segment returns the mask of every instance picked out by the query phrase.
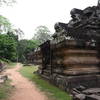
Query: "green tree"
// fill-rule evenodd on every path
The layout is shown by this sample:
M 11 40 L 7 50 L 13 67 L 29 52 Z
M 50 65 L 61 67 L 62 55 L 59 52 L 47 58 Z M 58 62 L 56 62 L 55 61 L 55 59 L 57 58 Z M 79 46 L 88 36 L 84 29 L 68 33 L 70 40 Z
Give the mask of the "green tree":
M 38 45 L 38 41 L 34 40 L 30 40 L 22 39 L 24 40 L 20 40 L 18 43 L 18 57 L 19 61 L 25 63 L 23 62 L 27 62 L 27 58 L 26 58 L 28 53 L 33 52 L 31 51 L 35 51 L 34 50 Z
M 38 27 L 37 27 L 35 31 L 36 31 L 35 36 L 34 34 L 33 40 L 35 40 L 39 41 L 40 45 L 41 44 L 48 40 L 49 39 L 51 39 L 51 33 L 49 29 L 45 26 L 40 26 Z
M 7 35 L 13 39 L 17 42 L 18 42 L 18 35 L 14 34 L 13 30 L 12 32 L 10 32 L 8 31 Z
M 19 28 L 17 29 L 13 29 L 14 34 L 19 35 L 17 36 L 21 39 L 24 35 L 24 32 Z
M 9 20 L 3 16 L 1 14 L 0 16 L 0 34 L 3 33 L 7 33 L 7 32 L 12 30 L 12 26 Z
M 16 29 L 14 29 L 12 25 L 8 19 L 3 16 L 0 15 L 0 34 L 5 33 L 9 34 L 9 33 L 13 35 L 15 34 L 16 35 L 20 38 L 23 38 L 21 37 L 25 34 L 24 33 L 20 28 Z
M 15 39 L 6 34 L 0 34 L 0 59 L 4 59 L 3 58 L 11 60 L 11 61 L 15 61 L 16 60 L 16 56 L 17 52 L 16 50 L 17 44 L 15 40 L 13 40 Z

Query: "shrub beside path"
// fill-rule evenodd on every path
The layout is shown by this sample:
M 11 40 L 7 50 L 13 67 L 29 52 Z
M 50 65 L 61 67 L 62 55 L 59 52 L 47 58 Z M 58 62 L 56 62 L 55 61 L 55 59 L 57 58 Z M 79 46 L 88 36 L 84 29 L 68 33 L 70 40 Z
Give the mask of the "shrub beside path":
M 9 100 L 48 100 L 48 98 L 43 92 L 39 91 L 39 90 L 35 85 L 35 84 L 30 81 L 26 78 L 24 77 L 18 72 L 22 66 L 22 65 L 18 63 L 13 69 L 8 69 L 6 72 L 8 76 L 12 81 L 12 85 L 14 85 L 15 89 L 14 94 L 13 92 L 10 98 L 9 96 Z

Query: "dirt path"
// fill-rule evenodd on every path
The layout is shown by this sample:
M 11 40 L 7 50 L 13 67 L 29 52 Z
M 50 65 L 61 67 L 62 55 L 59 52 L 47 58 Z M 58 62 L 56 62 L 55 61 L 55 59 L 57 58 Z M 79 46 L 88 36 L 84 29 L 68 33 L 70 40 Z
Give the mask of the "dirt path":
M 22 76 L 20 74 L 18 71 L 21 67 L 21 64 L 17 64 L 15 68 L 11 69 L 8 69 L 6 73 L 10 76 L 9 77 L 12 81 L 12 83 L 15 87 L 16 88 L 15 91 L 9 99 L 10 100 L 48 100 L 48 98 L 41 92 L 37 89 L 35 85 Z

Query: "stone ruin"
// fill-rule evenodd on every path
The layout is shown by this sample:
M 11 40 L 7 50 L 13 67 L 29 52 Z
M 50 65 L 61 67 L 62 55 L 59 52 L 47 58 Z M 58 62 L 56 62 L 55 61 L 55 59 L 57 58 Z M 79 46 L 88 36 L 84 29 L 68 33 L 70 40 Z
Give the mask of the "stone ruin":
M 56 23 L 54 27 L 55 28 L 55 32 L 53 36 L 53 40 L 49 40 L 42 44 L 40 46 L 33 54 L 34 58 L 33 63 L 39 65 L 39 67 L 38 74 L 47 79 L 52 83 L 59 87 L 60 88 L 68 92 L 73 96 L 73 100 L 100 100 L 100 0 L 99 0 L 97 6 L 89 7 L 85 8 L 84 10 L 76 9 L 77 8 L 72 9 L 70 13 L 72 18 L 67 24 L 65 23 Z
M 4 71 L 3 70 L 4 65 L 0 60 L 0 72 Z
M 0 63 L 0 85 L 4 83 L 4 81 L 5 83 L 8 78 L 8 76 L 7 75 L 3 75 L 3 72 L 6 67 L 6 66 L 1 60 Z

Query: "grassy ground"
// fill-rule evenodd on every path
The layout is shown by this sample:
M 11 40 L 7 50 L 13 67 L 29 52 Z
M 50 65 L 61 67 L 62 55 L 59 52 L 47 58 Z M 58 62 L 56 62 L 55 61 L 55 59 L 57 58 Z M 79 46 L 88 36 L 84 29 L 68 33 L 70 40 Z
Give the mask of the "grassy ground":
M 11 62 L 7 64 L 7 69 L 14 68 L 16 65 L 16 63 Z
M 0 100 L 4 100 L 7 99 L 8 95 L 9 96 L 12 89 L 12 85 L 11 87 L 10 82 L 9 80 L 7 81 L 3 84 L 0 85 Z
M 0 100 L 4 100 L 8 98 L 8 97 L 11 93 L 12 88 L 13 89 L 11 85 L 10 84 L 11 80 L 7 80 L 4 84 L 0 84 Z M 7 67 L 6 66 L 7 69 L 12 68 L 17 64 L 15 63 L 9 62 L 11 63 L 6 63 Z
M 22 67 L 22 69 L 20 71 L 21 74 L 26 77 L 30 79 L 28 80 L 30 80 L 36 83 L 37 86 L 48 95 L 49 98 L 53 97 L 51 98 L 54 100 L 72 100 L 70 96 L 65 92 L 56 87 L 52 85 L 47 81 L 42 79 L 41 77 L 36 74 L 33 74 L 33 71 L 34 73 L 37 69 L 37 67 L 31 66 L 30 67 L 28 66 L 26 67 Z

